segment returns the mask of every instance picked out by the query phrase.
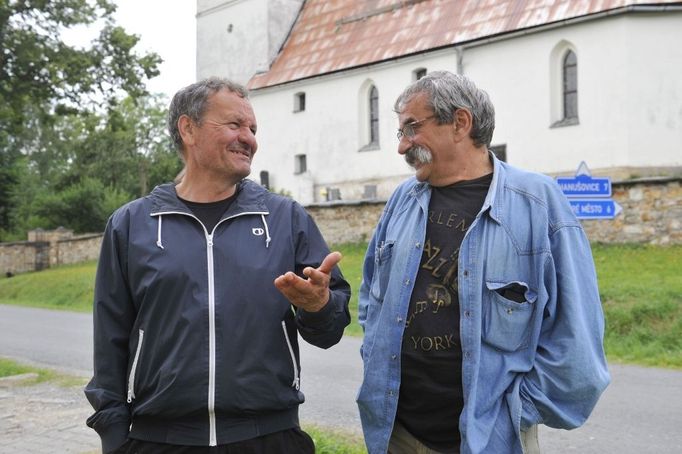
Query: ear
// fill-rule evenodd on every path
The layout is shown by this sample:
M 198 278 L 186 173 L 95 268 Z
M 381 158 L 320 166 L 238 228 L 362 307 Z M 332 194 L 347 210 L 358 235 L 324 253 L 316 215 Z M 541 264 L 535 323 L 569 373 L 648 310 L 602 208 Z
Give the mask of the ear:
M 468 109 L 460 108 L 455 111 L 454 118 L 455 134 L 459 139 L 463 139 L 469 137 L 473 124 L 473 119 L 472 115 Z
M 178 130 L 185 146 L 194 144 L 195 138 L 196 126 L 192 120 L 186 115 L 181 115 L 178 120 Z

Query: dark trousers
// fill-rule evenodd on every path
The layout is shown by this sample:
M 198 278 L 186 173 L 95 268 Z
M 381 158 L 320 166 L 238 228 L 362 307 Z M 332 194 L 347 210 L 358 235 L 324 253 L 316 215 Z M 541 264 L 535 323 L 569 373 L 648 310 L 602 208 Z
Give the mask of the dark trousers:
M 211 447 L 186 446 L 158 443 L 129 439 L 122 447 L 115 451 L 115 454 L 315 454 L 315 447 L 312 438 L 299 427 L 290 429 L 247 440 Z

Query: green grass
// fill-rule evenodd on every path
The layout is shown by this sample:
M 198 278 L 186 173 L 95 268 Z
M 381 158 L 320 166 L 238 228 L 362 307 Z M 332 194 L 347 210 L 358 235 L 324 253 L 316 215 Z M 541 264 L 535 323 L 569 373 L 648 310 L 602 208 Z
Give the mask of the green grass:
M 92 304 L 96 266 L 96 262 L 87 262 L 81 264 L 56 267 L 39 272 L 35 272 L 20 274 L 13 277 L 0 280 L 0 304 L 7 304 L 84 312 L 92 311 Z
M 367 452 L 362 437 L 340 431 L 311 425 L 303 424 L 302 429 L 311 436 L 314 440 L 317 454 L 366 454 Z
M 607 245 L 595 244 L 593 250 L 606 321 L 605 347 L 610 361 L 633 363 L 645 365 L 682 368 L 682 246 Z M 0 279 L 0 304 L 16 304 L 87 312 L 91 310 L 95 263 L 54 268 L 40 272 L 22 274 L 9 279 Z M 336 245 L 332 249 L 341 251 L 344 256 L 340 266 L 352 289 L 350 308 L 352 319 L 351 325 L 345 330 L 348 335 L 361 336 L 362 332 L 357 322 L 357 296 L 361 280 L 361 269 L 366 247 L 365 243 Z
M 644 365 L 682 368 L 682 245 L 666 247 L 637 245 L 595 245 L 593 249 L 606 321 L 605 349 L 610 360 Z
M 34 378 L 28 378 L 20 382 L 21 385 L 31 385 L 47 381 L 54 382 L 61 386 L 83 386 L 86 379 L 62 374 L 52 370 L 33 367 L 22 364 L 7 358 L 0 357 L 0 378 L 30 373 L 38 375 Z
M 351 287 L 351 299 L 349 304 L 349 308 L 351 316 L 351 324 L 345 329 L 345 334 L 355 336 L 362 336 L 362 330 L 360 326 L 357 322 L 358 294 L 362 278 L 362 268 L 364 257 L 367 247 L 367 243 L 352 243 L 332 246 L 331 250 L 337 250 L 342 253 L 343 257 L 339 265 L 344 277 L 349 283 Z

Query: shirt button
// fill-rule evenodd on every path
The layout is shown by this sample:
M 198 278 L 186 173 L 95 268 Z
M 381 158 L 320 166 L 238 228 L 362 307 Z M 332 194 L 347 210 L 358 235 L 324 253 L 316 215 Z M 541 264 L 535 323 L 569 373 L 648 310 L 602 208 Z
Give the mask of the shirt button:
M 466 310 L 464 313 L 465 317 L 471 317 L 471 311 Z
M 402 322 L 402 318 L 401 317 L 397 317 L 397 323 L 401 323 Z
M 405 280 L 404 283 L 406 286 L 410 284 L 410 280 L 409 278 Z
M 397 355 L 393 355 L 392 354 L 391 359 L 396 360 L 397 359 Z
M 421 243 L 420 242 L 416 242 L 418 243 L 415 243 L 415 248 L 419 249 L 421 247 Z
M 465 359 L 469 359 L 471 355 L 470 352 L 466 351 L 465 353 L 464 351 L 464 357 Z
M 463 276 L 467 277 L 469 275 L 469 271 L 468 270 L 464 270 L 463 272 Z

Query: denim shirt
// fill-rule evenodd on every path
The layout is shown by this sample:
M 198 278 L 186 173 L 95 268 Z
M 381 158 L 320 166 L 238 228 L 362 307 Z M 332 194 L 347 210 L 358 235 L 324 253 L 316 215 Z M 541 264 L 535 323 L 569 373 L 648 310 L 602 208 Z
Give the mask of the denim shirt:
M 464 406 L 459 419 L 462 453 L 523 453 L 519 432 L 537 424 L 566 429 L 578 427 L 586 420 L 610 380 L 603 350 L 604 321 L 590 245 L 580 223 L 557 185 L 550 177 L 520 170 L 498 160 L 493 155 L 494 167 L 493 179 L 482 208 L 462 240 L 458 262 L 458 282 Z M 365 440 L 370 454 L 386 453 L 396 413 L 401 377 L 401 345 L 409 303 L 423 250 L 431 191 L 429 185 L 412 178 L 399 186 L 387 203 L 366 254 L 359 298 L 359 320 L 365 332 L 361 352 L 364 365 L 364 377 L 357 399 Z M 523 291 L 522 302 L 505 299 L 503 289 L 511 285 Z

